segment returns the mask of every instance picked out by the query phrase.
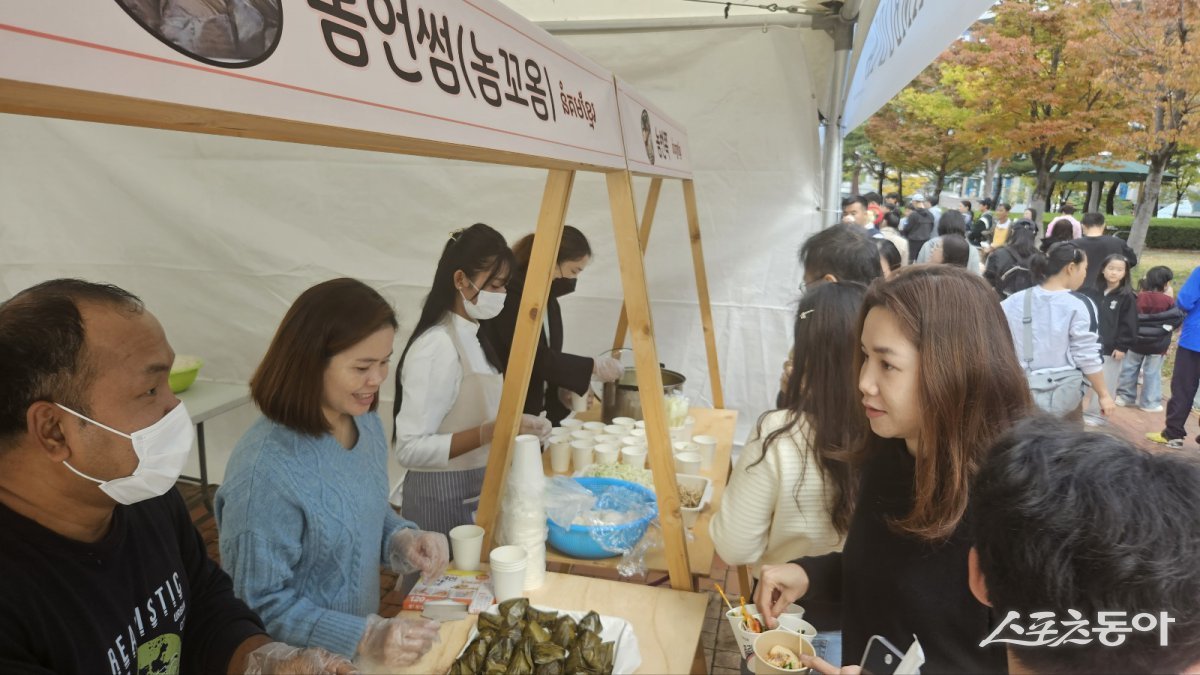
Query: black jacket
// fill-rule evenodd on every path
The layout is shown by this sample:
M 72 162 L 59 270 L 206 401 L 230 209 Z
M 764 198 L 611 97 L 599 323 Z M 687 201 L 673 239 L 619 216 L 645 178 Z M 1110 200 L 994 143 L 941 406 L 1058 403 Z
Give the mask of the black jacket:
M 1071 240 L 1086 253 L 1088 264 L 1088 278 L 1081 291 L 1094 286 L 1104 260 L 1110 255 L 1121 254 L 1127 259 L 1130 270 L 1138 264 L 1138 256 L 1125 241 L 1109 234 L 1096 237 L 1085 236 Z
M 1133 348 L 1137 335 L 1138 326 L 1137 297 L 1132 290 L 1125 288 L 1106 294 L 1093 288 L 1080 289 L 1095 303 L 1098 312 L 1099 334 L 1102 355 L 1109 356 L 1115 351 L 1127 352 Z
M 524 413 L 536 415 L 545 410 L 549 420 L 555 425 L 570 413 L 558 399 L 558 388 L 562 387 L 583 396 L 589 387 L 594 362 L 592 358 L 563 353 L 563 333 L 561 309 L 557 297 L 550 296 L 546 308 L 546 322 L 539 329 L 539 340 L 524 408 Z M 493 319 L 481 322 L 481 330 L 495 350 L 506 372 L 525 284 L 525 271 L 519 271 L 510 279 L 504 309 Z M 546 334 L 547 323 L 549 331 L 549 341 Z
M 922 208 L 917 208 L 910 211 L 907 217 L 906 226 L 902 233 L 906 239 L 913 241 L 927 241 L 933 237 L 935 224 L 933 214 L 926 209 Z
M 1145 355 L 1160 354 L 1165 354 L 1170 346 L 1172 333 L 1182 324 L 1185 316 L 1184 312 L 1177 307 L 1173 306 L 1168 310 L 1152 314 L 1137 314 L 1137 334 L 1132 351 Z

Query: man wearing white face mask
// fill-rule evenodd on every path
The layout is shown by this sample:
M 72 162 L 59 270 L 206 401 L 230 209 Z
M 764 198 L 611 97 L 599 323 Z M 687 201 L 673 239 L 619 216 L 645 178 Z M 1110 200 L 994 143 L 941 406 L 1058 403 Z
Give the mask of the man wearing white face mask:
M 136 297 L 116 287 L 59 279 L 27 289 L 0 306 L 0 671 L 108 672 L 261 672 L 281 669 L 298 672 L 349 672 L 350 664 L 321 650 L 300 650 L 269 640 L 258 617 L 234 597 L 229 577 L 210 559 L 174 485 L 190 451 L 194 434 L 186 410 L 166 385 L 173 355 L 161 326 Z
M 457 525 L 474 523 L 502 388 L 501 361 L 481 332 L 479 322 L 495 317 L 503 309 L 507 283 L 514 267 L 513 255 L 501 233 L 482 223 L 452 233 L 444 246 L 429 293 L 416 326 L 402 354 L 396 374 L 395 454 L 406 475 L 392 493 L 392 503 L 402 506 L 402 517 L 417 524 L 422 530 L 445 533 Z M 547 436 L 552 425 L 543 417 L 525 414 L 518 433 Z

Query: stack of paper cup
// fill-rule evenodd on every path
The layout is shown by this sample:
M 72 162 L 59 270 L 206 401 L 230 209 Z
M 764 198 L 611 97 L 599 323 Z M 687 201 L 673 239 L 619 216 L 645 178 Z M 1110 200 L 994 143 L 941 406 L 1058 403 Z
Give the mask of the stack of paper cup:
M 502 509 L 502 523 L 503 543 L 520 547 L 526 554 L 523 570 L 525 574 L 521 585 L 525 590 L 536 588 L 543 583 L 545 574 L 545 544 L 547 533 L 544 499 L 545 478 L 542 468 L 539 438 L 531 435 L 523 435 L 516 438 Z
M 489 564 L 492 577 L 493 590 L 496 600 L 500 602 L 522 596 L 528 555 L 523 547 L 508 545 L 496 548 L 491 551 L 489 558 Z

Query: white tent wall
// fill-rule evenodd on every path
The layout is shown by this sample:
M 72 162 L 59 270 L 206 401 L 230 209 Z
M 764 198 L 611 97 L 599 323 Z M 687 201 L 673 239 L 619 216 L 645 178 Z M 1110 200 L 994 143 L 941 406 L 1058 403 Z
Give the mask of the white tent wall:
M 334 276 L 353 276 L 373 285 L 394 303 L 401 320 L 396 360 L 414 324 L 442 247 L 450 230 L 483 220 L 513 240 L 533 230 L 546 172 L 328 148 L 16 116 L 0 114 L 0 298 L 48 278 L 71 276 L 116 283 L 140 295 L 163 324 L 176 351 L 206 358 L 202 377 L 231 381 L 248 380 L 288 306 L 303 289 Z M 795 254 L 802 240 L 819 226 L 820 160 L 813 89 L 796 29 L 752 28 L 566 36 L 572 46 L 620 75 L 684 125 L 690 135 L 726 405 L 739 410 L 741 436 L 773 399 L 781 363 L 788 347 L 799 272 Z M 687 392 L 697 403 L 710 395 L 682 196 L 678 181 L 665 182 L 646 258 L 660 361 L 688 376 Z M 578 175 L 567 221 L 588 234 L 596 254 L 576 293 L 563 301 L 568 351 L 594 355 L 610 346 L 621 297 L 607 196 L 600 174 Z M 228 451 L 258 413 L 250 405 L 208 422 L 210 480 L 221 482 Z M 391 411 L 392 384 L 385 384 L 380 411 Z M 648 180 L 635 180 L 639 200 L 644 199 Z

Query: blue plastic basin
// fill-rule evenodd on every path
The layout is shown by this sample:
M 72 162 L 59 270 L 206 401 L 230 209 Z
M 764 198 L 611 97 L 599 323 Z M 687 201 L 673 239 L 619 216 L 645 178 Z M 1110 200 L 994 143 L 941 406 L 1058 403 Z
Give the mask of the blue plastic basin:
M 594 493 L 616 486 L 626 488 L 639 494 L 651 508 L 651 513 L 637 520 L 619 525 L 595 526 L 572 525 L 569 529 L 565 529 L 548 519 L 548 543 L 556 549 L 569 556 L 582 559 L 600 559 L 614 557 L 622 554 L 605 548 L 592 536 L 595 531 L 603 529 L 603 536 L 607 543 L 628 551 L 642 538 L 649 524 L 657 515 L 657 503 L 655 493 L 646 487 L 630 482 L 612 478 L 580 477 L 572 479 Z

